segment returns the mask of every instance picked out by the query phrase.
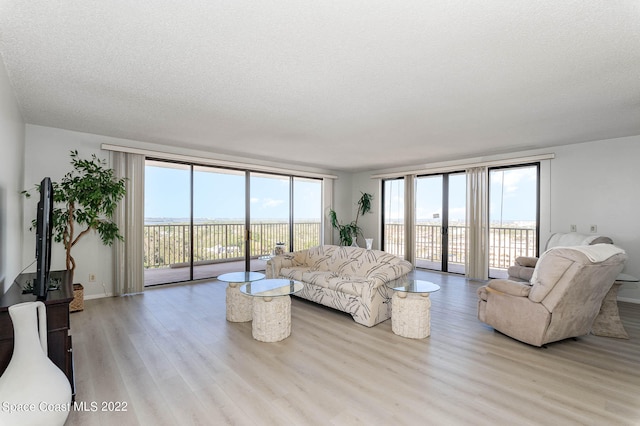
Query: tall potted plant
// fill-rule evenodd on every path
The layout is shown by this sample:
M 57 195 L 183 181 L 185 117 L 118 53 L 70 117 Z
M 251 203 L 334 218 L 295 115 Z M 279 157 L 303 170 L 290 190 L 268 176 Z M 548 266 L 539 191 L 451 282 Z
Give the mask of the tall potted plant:
M 89 160 L 79 158 L 77 150 L 70 152 L 72 169 L 58 182 L 53 182 L 54 195 L 53 226 L 53 235 L 54 241 L 62 243 L 65 249 L 66 257 L 66 268 L 71 274 L 72 279 L 77 264 L 72 254 L 72 248 L 77 244 L 79 240 L 93 230 L 97 232 L 103 244 L 110 245 L 117 239 L 122 240 L 118 227 L 112 219 L 118 203 L 125 196 L 125 178 L 117 179 L 113 170 L 107 167 L 106 161 L 98 158 L 94 153 Z M 28 199 L 33 191 L 37 191 L 39 187 L 37 185 L 32 191 L 22 191 Z M 36 220 L 31 223 L 35 227 Z
M 357 246 L 356 242 L 358 235 L 362 235 L 362 231 L 358 223 L 359 216 L 363 216 L 371 211 L 371 202 L 373 198 L 372 194 L 361 192 L 361 196 L 357 202 L 358 208 L 356 214 L 355 220 L 346 224 L 342 224 L 338 221 L 336 212 L 332 209 L 330 210 L 329 215 L 332 227 L 338 230 L 340 239 L 341 245 L 346 246 L 355 245 Z

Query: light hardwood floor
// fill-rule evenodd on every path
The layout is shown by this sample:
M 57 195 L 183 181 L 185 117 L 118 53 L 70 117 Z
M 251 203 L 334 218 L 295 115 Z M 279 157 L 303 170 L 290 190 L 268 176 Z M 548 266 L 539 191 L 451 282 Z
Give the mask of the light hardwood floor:
M 622 340 L 592 336 L 551 344 L 545 349 L 533 348 L 498 333 L 476 319 L 476 289 L 482 284 L 459 277 L 416 270 L 416 277 L 440 283 L 442 290 L 432 295 L 431 337 L 419 341 L 393 335 L 390 320 L 371 328 L 358 325 L 347 315 L 294 297 L 292 304 L 292 336 L 279 343 L 261 343 L 251 338 L 251 323 L 230 323 L 225 320 L 225 284 L 216 281 L 151 289 L 141 295 L 85 301 L 85 310 L 71 315 L 78 402 L 98 402 L 126 402 L 127 412 L 71 412 L 66 425 L 342 425 L 456 425 L 554 425 L 577 424 L 597 425 L 640 424 L 640 305 L 619 302 L 622 318 L 631 340 Z

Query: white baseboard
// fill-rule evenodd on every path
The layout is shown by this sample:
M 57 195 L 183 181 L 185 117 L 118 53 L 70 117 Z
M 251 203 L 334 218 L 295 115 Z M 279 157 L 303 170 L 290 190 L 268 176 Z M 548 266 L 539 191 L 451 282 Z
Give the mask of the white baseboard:
M 86 295 L 84 296 L 84 300 L 98 299 L 101 298 L 109 297 L 113 297 L 113 294 L 111 293 L 105 293 L 103 294 L 98 294 Z
M 618 297 L 617 300 L 620 301 L 637 304 L 640 304 L 640 299 L 623 297 Z

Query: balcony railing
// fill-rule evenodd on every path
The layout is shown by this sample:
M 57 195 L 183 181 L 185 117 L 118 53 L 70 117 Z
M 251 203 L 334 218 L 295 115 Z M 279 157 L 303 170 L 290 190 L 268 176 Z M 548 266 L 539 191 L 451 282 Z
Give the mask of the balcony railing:
M 190 263 L 191 237 L 189 224 L 163 224 L 161 225 L 145 225 L 144 232 L 145 268 L 155 268 L 185 266 Z M 194 225 L 193 230 L 194 234 L 193 243 L 194 263 L 198 264 L 242 259 L 244 255 L 244 223 L 211 223 Z M 489 237 L 490 268 L 505 269 L 512 265 L 518 256 L 535 256 L 537 244 L 535 228 L 491 227 Z M 289 224 L 282 222 L 266 222 L 251 224 L 251 257 L 270 254 L 278 241 L 289 245 Z M 416 240 L 416 259 L 432 262 L 441 262 L 442 227 L 420 224 L 415 226 Z M 320 222 L 300 222 L 293 225 L 294 250 L 302 250 L 320 243 Z M 448 263 L 465 265 L 465 238 L 466 226 L 449 226 Z M 385 251 L 400 256 L 404 256 L 404 224 L 386 224 L 385 229 Z
M 194 238 L 191 237 L 189 224 L 161 224 L 144 226 L 144 268 L 155 268 L 185 266 L 190 263 L 191 244 L 193 239 L 193 251 L 194 263 L 199 264 L 230 260 L 238 260 L 243 258 L 245 248 L 244 237 L 245 225 L 241 223 L 209 223 L 205 224 L 194 224 L 193 229 Z M 289 245 L 289 224 L 285 222 L 258 223 L 251 224 L 250 230 L 251 236 L 251 256 L 255 257 L 270 254 L 278 241 Z M 301 250 L 320 244 L 320 222 L 296 222 L 293 227 L 293 244 L 294 250 Z
M 489 231 L 489 267 L 497 269 L 506 269 L 514 263 L 516 256 L 535 256 L 537 244 L 536 230 L 531 228 L 491 227 Z M 418 224 L 415 228 L 416 240 L 416 259 L 439 263 L 442 259 L 442 226 Z M 465 265 L 465 226 L 449 226 L 448 231 L 449 238 L 448 247 L 448 263 Z M 404 224 L 386 224 L 385 229 L 385 251 L 400 256 L 404 256 Z

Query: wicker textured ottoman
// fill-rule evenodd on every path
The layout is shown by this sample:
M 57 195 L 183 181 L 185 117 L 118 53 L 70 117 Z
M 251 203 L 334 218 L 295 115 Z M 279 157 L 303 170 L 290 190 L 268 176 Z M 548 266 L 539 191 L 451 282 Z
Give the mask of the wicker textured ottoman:
M 304 284 L 295 280 L 283 279 L 267 279 L 240 286 L 240 291 L 246 295 L 253 297 L 252 315 L 253 319 L 252 328 L 252 335 L 255 340 L 266 342 L 278 342 L 288 337 L 291 333 L 291 300 L 290 295 L 303 290 Z
M 228 282 L 228 286 L 226 289 L 226 320 L 232 322 L 247 322 L 252 320 L 252 307 L 253 301 L 251 297 L 241 293 L 239 288 L 243 284 L 264 279 L 264 274 L 253 272 L 233 272 L 220 275 L 217 279 L 220 281 Z
M 592 326 L 592 334 L 599 336 L 610 337 L 624 339 L 629 339 L 629 336 L 624 327 L 620 318 L 617 302 L 617 295 L 620 286 L 626 283 L 635 282 L 639 279 L 627 274 L 619 274 L 611 288 L 603 301 L 598 315 L 595 319 Z
M 403 337 L 419 339 L 425 338 L 430 335 L 430 310 L 431 302 L 428 295 L 400 293 L 395 292 L 393 296 L 392 301 L 392 332 Z
M 291 300 L 290 296 L 278 296 L 280 297 L 268 298 L 259 297 L 254 301 L 253 310 L 252 335 L 254 339 L 264 342 L 275 342 L 280 341 L 288 337 L 291 333 Z
M 429 282 L 417 280 L 410 280 L 403 286 L 393 287 L 394 293 L 392 299 L 392 331 L 396 334 L 403 337 L 418 339 L 422 339 L 430 336 L 430 310 L 431 302 L 429 297 L 429 293 L 439 290 L 439 286 Z
M 240 284 L 236 283 L 229 283 L 229 285 L 226 289 L 226 320 L 232 322 L 247 322 L 252 320 L 252 308 L 253 302 L 252 298 L 241 293 L 239 289 Z

